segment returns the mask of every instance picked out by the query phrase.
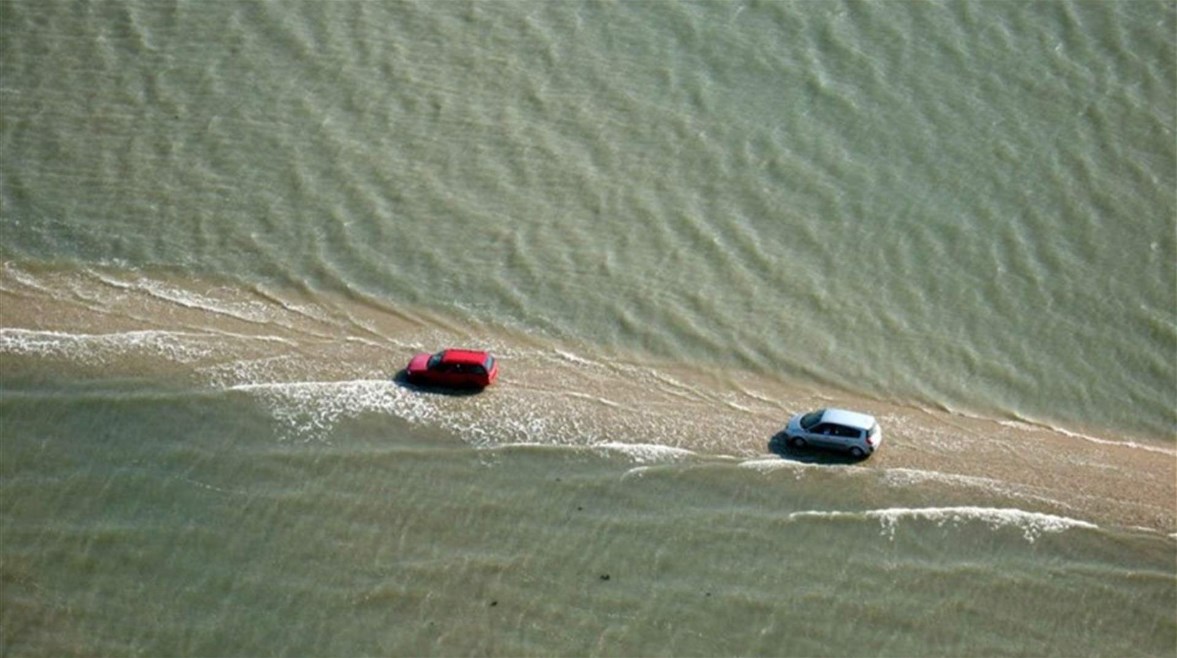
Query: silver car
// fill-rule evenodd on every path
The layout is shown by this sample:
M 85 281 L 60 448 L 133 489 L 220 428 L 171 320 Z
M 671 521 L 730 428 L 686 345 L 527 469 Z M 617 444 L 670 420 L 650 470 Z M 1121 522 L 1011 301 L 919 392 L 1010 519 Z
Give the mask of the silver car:
M 882 434 L 875 417 L 866 414 L 840 409 L 821 409 L 816 411 L 792 416 L 783 432 L 789 445 L 799 448 L 810 446 L 829 448 L 848 452 L 856 458 L 861 458 L 873 453 L 882 443 Z

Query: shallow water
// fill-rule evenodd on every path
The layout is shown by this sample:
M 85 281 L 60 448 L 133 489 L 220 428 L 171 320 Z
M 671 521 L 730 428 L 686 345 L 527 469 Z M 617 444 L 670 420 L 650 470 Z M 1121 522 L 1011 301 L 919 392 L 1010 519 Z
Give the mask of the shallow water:
M 1021 510 L 994 493 L 871 477 L 871 470 L 624 446 L 470 445 L 449 432 L 371 412 L 338 423 L 332 443 L 275 440 L 268 415 L 249 395 L 231 391 L 211 394 L 151 385 L 44 386 L 53 393 L 4 395 L 7 431 L 38 441 L 5 441 L 5 645 L 13 655 L 70 653 L 232 655 L 285 652 L 321 655 L 524 654 L 784 655 L 1033 653 L 1081 656 L 1096 648 L 1125 655 L 1162 655 L 1173 637 L 1172 539 L 1153 532 L 1102 527 L 1073 518 Z
M 499 654 L 692 655 L 1170 655 L 1177 644 L 1175 549 L 1177 526 L 1177 294 L 1174 9 L 1171 3 L 635 3 L 43 3 L 0 1 L 0 539 L 0 652 L 13 655 Z M 773 439 L 792 412 L 833 405 L 865 409 L 883 421 L 885 446 L 867 462 L 782 450 Z M 503 380 L 481 395 L 447 395 L 405 387 L 393 379 L 412 353 L 456 344 L 488 347 L 501 357 Z

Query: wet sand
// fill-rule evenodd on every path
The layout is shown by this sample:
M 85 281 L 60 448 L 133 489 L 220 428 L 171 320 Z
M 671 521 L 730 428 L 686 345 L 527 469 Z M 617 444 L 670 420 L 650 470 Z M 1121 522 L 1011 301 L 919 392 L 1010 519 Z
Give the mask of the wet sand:
M 594 353 L 592 346 L 573 346 L 497 328 L 469 325 L 419 309 L 392 309 L 371 300 L 314 294 L 236 289 L 223 283 L 117 273 L 93 274 L 15 271 L 7 267 L 0 277 L 0 370 L 10 382 L 48 372 L 81 378 L 161 376 L 193 386 L 221 387 L 257 383 L 365 381 L 392 388 L 395 372 L 413 351 L 464 342 L 483 344 L 499 353 L 504 366 L 500 384 L 480 397 L 442 401 L 477 416 L 480 440 L 495 444 L 534 440 L 585 445 L 607 442 L 646 444 L 741 459 L 765 458 L 875 470 L 889 483 L 926 488 L 930 500 L 987 506 L 1005 506 L 1075 518 L 1108 527 L 1145 528 L 1169 534 L 1177 532 L 1177 450 L 1170 438 L 1142 439 L 1089 429 L 1058 429 L 1012 419 L 985 418 L 799 386 L 746 373 L 636 360 L 626 355 Z M 833 454 L 782 451 L 773 439 L 792 413 L 827 406 L 844 406 L 874 413 L 884 426 L 885 443 L 872 458 L 855 464 Z

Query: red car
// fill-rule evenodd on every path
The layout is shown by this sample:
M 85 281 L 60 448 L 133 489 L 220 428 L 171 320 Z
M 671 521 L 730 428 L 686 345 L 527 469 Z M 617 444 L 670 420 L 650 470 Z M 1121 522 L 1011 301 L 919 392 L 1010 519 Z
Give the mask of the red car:
M 460 388 L 483 388 L 494 382 L 498 373 L 498 366 L 493 356 L 485 351 L 481 351 L 451 348 L 433 354 L 421 353 L 413 356 L 406 369 L 406 378 L 413 383 L 423 385 Z

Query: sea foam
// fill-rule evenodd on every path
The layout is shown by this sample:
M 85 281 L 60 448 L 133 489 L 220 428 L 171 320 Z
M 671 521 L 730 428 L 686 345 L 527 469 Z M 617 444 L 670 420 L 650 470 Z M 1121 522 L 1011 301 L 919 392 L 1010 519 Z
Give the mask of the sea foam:
M 191 362 L 207 356 L 211 353 L 211 347 L 201 341 L 214 341 L 217 337 L 212 334 L 155 330 L 142 330 L 101 334 L 77 334 L 64 332 L 32 330 L 16 328 L 0 328 L 0 352 L 18 354 L 69 358 L 86 363 L 102 363 L 107 356 L 134 353 L 150 354 L 179 362 Z
M 259 397 L 267 403 L 273 417 L 283 427 L 285 437 L 307 441 L 327 441 L 333 428 L 342 420 L 355 417 L 366 412 L 379 412 L 390 413 L 411 422 L 423 422 L 438 416 L 436 407 L 422 397 L 409 394 L 405 389 L 385 380 L 354 380 L 333 382 L 288 382 L 253 384 L 241 384 L 228 387 L 228 390 L 244 392 Z
M 629 444 L 617 442 L 606 442 L 592 446 L 597 450 L 621 454 L 640 464 L 675 462 L 692 457 L 697 454 L 690 450 L 669 446 L 653 444 Z
M 1096 529 L 1097 525 L 1081 520 L 1012 508 L 959 507 L 905 508 L 892 508 L 858 511 L 800 511 L 789 514 L 787 518 L 789 522 L 808 520 L 877 520 L 880 524 L 884 534 L 893 540 L 898 524 L 907 521 L 929 521 L 940 527 L 947 525 L 955 527 L 971 522 L 981 522 L 995 530 L 1007 527 L 1020 528 L 1026 540 L 1033 543 L 1042 533 L 1055 533 L 1077 528 Z

